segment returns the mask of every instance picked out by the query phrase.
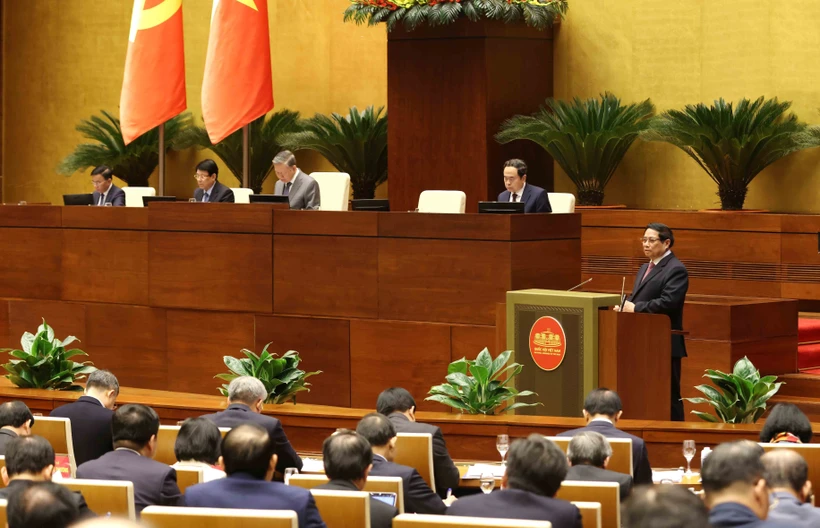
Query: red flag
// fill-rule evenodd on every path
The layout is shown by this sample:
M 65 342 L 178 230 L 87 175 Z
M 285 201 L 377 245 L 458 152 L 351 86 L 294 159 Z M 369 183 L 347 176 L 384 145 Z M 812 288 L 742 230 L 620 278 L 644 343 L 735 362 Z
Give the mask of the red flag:
M 183 35 L 182 0 L 134 0 L 134 4 L 120 104 L 120 119 L 123 138 L 126 145 L 141 135 L 184 111 L 187 107 L 185 79 Z
M 217 143 L 238 129 L 270 111 L 274 107 L 272 84 L 267 0 L 214 0 L 202 92 L 202 103 L 203 117 L 211 142 Z

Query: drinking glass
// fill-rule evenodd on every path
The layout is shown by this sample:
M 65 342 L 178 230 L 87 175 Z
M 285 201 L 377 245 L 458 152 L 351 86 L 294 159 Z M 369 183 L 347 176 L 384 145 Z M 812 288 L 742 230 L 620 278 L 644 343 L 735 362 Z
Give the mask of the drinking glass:
M 114 205 L 110 202 L 106 202 L 102 205 L 104 205 L 104 207 L 111 207 Z
M 196 198 L 192 198 L 194 197 L 188 199 L 189 203 L 195 203 L 197 202 Z
M 27 205 L 27 201 L 23 200 L 22 200 L 18 202 L 18 205 L 25 206 L 23 205 Z
M 287 467 L 289 468 L 285 468 L 284 475 L 284 482 L 286 485 L 289 484 L 290 477 L 293 475 L 299 474 L 299 470 L 297 468 L 293 467 Z
M 694 440 L 683 440 L 683 455 L 687 462 L 686 474 L 691 476 L 691 471 L 690 464 L 696 453 L 696 445 Z
M 495 482 L 495 478 L 493 474 L 489 472 L 481 473 L 480 480 L 480 487 L 481 491 L 485 494 L 491 493 L 494 488 Z
M 497 436 L 496 447 L 501 456 L 502 460 L 502 465 L 505 464 L 505 458 L 506 454 L 509 449 L 509 438 L 507 434 L 501 434 Z

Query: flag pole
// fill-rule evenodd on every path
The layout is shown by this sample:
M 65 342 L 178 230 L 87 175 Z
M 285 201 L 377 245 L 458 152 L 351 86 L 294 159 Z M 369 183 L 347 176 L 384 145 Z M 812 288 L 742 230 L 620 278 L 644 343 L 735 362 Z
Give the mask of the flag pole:
M 242 185 L 245 189 L 250 187 L 249 181 L 250 163 L 249 149 L 250 133 L 250 124 L 245 124 L 242 129 L 243 133 L 243 141 L 242 154 L 243 164 Z
M 165 122 L 159 125 L 159 171 L 158 196 L 164 196 L 165 190 L 165 156 L 166 152 L 165 147 Z

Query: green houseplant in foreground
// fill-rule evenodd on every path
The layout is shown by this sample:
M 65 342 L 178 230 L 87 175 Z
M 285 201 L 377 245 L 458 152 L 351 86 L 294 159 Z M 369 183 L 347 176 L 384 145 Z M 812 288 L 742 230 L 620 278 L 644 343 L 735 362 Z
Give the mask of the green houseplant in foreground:
M 763 414 L 767 407 L 767 401 L 777 393 L 783 382 L 776 382 L 777 376 L 769 376 L 761 377 L 759 372 L 746 356 L 735 363 L 732 373 L 724 373 L 720 371 L 708 369 L 703 377 L 710 378 L 718 388 L 707 385 L 701 385 L 694 387 L 707 397 L 683 398 L 691 403 L 700 404 L 708 404 L 713 407 L 717 415 L 693 410 L 692 413 L 709 422 L 744 423 L 755 423 Z
M 519 391 L 506 385 L 523 370 L 523 365 L 516 363 L 507 364 L 512 351 L 508 350 L 501 353 L 493 360 L 487 348 L 480 352 L 475 360 L 461 359 L 450 363 L 446 383 L 432 387 L 426 400 L 439 402 L 469 414 L 483 414 L 488 415 L 504 413 L 520 407 L 529 407 L 543 404 L 522 402 L 510 403 L 509 401 L 521 396 L 538 395 L 529 390 Z M 497 409 L 503 404 L 507 405 L 501 409 Z M 506 380 L 501 378 L 506 375 Z
M 281 358 L 267 351 L 271 343 L 267 343 L 260 356 L 245 348 L 240 351 L 245 354 L 246 358 L 236 358 L 224 355 L 223 360 L 230 372 L 214 376 L 228 382 L 240 376 L 251 376 L 257 378 L 264 384 L 268 394 L 265 403 L 281 404 L 290 401 L 296 402 L 296 393 L 303 391 L 308 391 L 311 384 L 306 382 L 307 377 L 322 373 L 319 371 L 307 373 L 297 368 L 301 360 L 298 352 L 291 350 L 285 353 Z M 227 390 L 228 384 L 223 384 L 219 390 L 222 395 L 227 396 Z
M 9 373 L 5 376 L 17 387 L 59 390 L 82 390 L 82 387 L 73 384 L 97 369 L 90 362 L 78 363 L 70 359 L 77 356 L 88 356 L 85 352 L 79 349 L 66 350 L 66 346 L 77 340 L 74 336 L 68 336 L 62 341 L 56 338 L 53 330 L 44 319 L 36 334 L 25 332 L 21 339 L 22 349 L 0 349 L 0 353 L 7 353 L 13 358 L 2 367 Z

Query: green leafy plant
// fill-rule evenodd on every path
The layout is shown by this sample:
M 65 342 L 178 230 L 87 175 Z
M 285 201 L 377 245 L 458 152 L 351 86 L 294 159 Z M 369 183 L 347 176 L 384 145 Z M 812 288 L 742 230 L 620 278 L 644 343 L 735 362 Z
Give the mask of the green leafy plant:
M 122 137 L 119 118 L 102 109 L 102 117 L 94 115 L 89 120 L 82 120 L 76 129 L 85 138 L 93 142 L 81 144 L 58 165 L 57 172 L 66 175 L 71 175 L 78 171 L 102 165 L 106 165 L 112 168 L 114 175 L 125 181 L 130 186 L 148 186 L 149 178 L 159 162 L 159 132 L 157 128 L 145 133 L 126 146 Z M 166 150 L 170 149 L 179 150 L 186 147 L 179 145 L 179 138 L 182 131 L 193 123 L 190 113 L 184 113 L 165 122 L 165 132 Z
M 431 387 L 426 400 L 439 402 L 469 414 L 483 414 L 488 415 L 505 413 L 517 408 L 541 405 L 541 403 L 507 402 L 517 397 L 538 395 L 530 390 L 519 391 L 506 385 L 523 370 L 523 365 L 514 362 L 507 366 L 512 351 L 508 350 L 501 353 L 493 360 L 487 348 L 480 352 L 475 360 L 460 359 L 449 364 L 446 383 Z M 506 406 L 498 410 L 501 405 L 506 403 Z
M 376 110 L 370 105 L 361 114 L 356 107 L 350 107 L 347 117 L 333 112 L 330 116 L 318 114 L 304 121 L 304 131 L 287 135 L 282 138 L 283 144 L 291 150 L 313 150 L 322 155 L 338 170 L 350 174 L 354 198 L 374 198 L 376 187 L 387 179 L 387 113 L 382 114 L 384 106 Z
M 285 149 L 281 143 L 281 138 L 284 134 L 297 132 L 301 130 L 298 112 L 284 110 L 265 116 L 261 116 L 250 123 L 249 155 L 250 159 L 249 184 L 255 194 L 261 193 L 263 184 L 272 170 L 272 160 L 277 153 Z M 182 148 L 192 147 L 209 149 L 222 159 L 237 180 L 241 185 L 243 169 L 242 144 L 242 129 L 238 130 L 228 136 L 216 145 L 212 144 L 204 126 L 190 126 L 180 134 L 179 143 Z
M 578 205 L 602 205 L 604 197 L 604 190 L 624 156 L 640 132 L 648 127 L 655 109 L 649 99 L 637 104 L 622 105 L 619 99 L 610 93 L 605 93 L 598 99 L 581 100 L 577 98 L 570 102 L 549 98 L 540 111 L 532 116 L 516 116 L 504 122 L 496 138 L 500 143 L 508 143 L 515 140 L 529 140 L 539 145 L 553 157 L 577 188 Z
M 267 351 L 271 343 L 267 343 L 260 356 L 247 349 L 241 349 L 246 358 L 236 358 L 229 356 L 224 356 L 223 361 L 231 372 L 220 374 L 214 377 L 229 382 L 240 376 L 249 376 L 259 379 L 264 385 L 268 394 L 265 403 L 281 404 L 292 400 L 296 404 L 296 393 L 303 391 L 308 391 L 311 384 L 304 381 L 309 377 L 321 373 L 321 371 L 307 373 L 297 367 L 301 360 L 298 352 L 291 350 L 285 353 L 281 358 Z M 227 390 L 228 384 L 223 384 L 219 390 L 222 395 L 228 396 Z
M 687 105 L 683 111 L 669 110 L 654 120 L 650 128 L 641 133 L 642 139 L 649 141 L 661 141 L 673 144 L 691 156 L 717 185 L 722 210 L 742 210 L 749 184 L 767 166 L 792 153 L 807 148 L 820 146 L 820 136 L 793 114 L 785 115 L 792 103 L 760 97 L 756 100 L 742 99 L 736 106 L 719 98 L 711 107 L 704 104 Z
M 713 407 L 717 415 L 694 410 L 690 411 L 706 421 L 712 422 L 741 423 L 754 423 L 762 416 L 766 409 L 768 400 L 777 393 L 783 382 L 776 382 L 777 376 L 769 376 L 761 377 L 759 372 L 746 356 L 735 363 L 732 373 L 727 374 L 717 370 L 707 369 L 704 377 L 713 381 L 717 388 L 709 385 L 699 385 L 694 387 L 707 397 L 683 398 L 693 404 L 707 404 Z
M 98 370 L 89 362 L 79 363 L 71 360 L 72 357 L 88 355 L 80 349 L 66 350 L 66 346 L 78 340 L 73 336 L 68 336 L 62 341 L 56 338 L 53 330 L 44 319 L 36 334 L 25 332 L 21 339 L 21 349 L 0 348 L 0 353 L 7 353 L 13 358 L 2 367 L 9 373 L 5 376 L 17 387 L 59 390 L 82 390 L 82 386 L 74 385 L 75 381 L 85 378 L 85 375 Z

